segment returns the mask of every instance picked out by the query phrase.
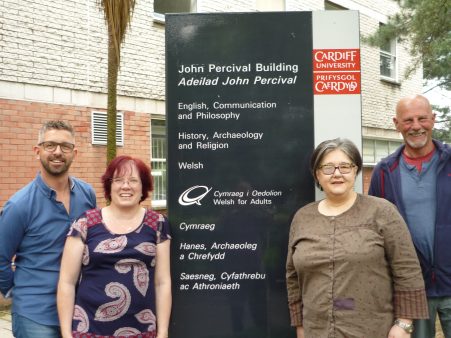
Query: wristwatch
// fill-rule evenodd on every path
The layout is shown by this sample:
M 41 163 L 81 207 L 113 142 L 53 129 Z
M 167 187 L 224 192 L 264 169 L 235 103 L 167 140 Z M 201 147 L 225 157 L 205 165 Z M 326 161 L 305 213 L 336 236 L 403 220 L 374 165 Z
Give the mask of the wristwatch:
M 410 324 L 402 321 L 398 319 L 397 318 L 394 322 L 394 326 L 395 325 L 403 329 L 408 333 L 410 334 L 413 333 L 414 326 L 411 322 Z

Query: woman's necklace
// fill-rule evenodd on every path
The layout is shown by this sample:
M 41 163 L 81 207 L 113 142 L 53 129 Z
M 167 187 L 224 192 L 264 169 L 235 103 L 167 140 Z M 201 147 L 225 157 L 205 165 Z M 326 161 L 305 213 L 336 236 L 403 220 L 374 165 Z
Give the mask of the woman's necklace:
M 129 218 L 125 217 L 118 217 L 119 216 L 128 216 L 123 214 L 119 211 L 117 216 L 115 214 L 111 209 L 107 211 L 106 216 L 104 220 L 107 225 L 115 232 L 127 233 L 138 226 L 141 222 L 143 215 L 143 209 L 139 208 L 136 213 Z
M 127 226 L 129 227 L 124 228 L 126 227 L 122 228 L 124 229 L 124 232 L 128 232 L 134 227 L 132 226 Z

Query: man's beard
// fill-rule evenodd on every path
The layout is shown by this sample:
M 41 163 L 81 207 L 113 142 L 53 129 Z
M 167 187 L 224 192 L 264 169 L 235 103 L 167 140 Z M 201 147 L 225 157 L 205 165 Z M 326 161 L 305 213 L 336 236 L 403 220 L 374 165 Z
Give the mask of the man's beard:
M 411 138 L 407 138 L 406 141 L 406 142 L 411 148 L 418 149 L 422 148 L 427 144 L 428 140 L 427 133 L 424 133 L 424 139 L 418 140 L 412 140 Z M 410 134 L 408 134 L 408 136 L 413 136 Z
M 46 160 L 40 159 L 42 165 L 45 170 L 48 174 L 52 176 L 57 177 L 64 175 L 69 169 L 71 165 L 73 159 L 69 159 L 60 157 L 56 157 L 50 156 Z M 62 161 L 62 163 L 59 167 L 55 168 L 56 167 L 52 166 L 50 162 L 55 159 L 57 159 Z

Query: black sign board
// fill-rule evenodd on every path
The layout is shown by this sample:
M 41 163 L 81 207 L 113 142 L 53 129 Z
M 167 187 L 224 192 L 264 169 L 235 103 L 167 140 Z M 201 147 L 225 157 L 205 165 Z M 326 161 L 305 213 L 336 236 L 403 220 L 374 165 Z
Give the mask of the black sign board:
M 173 234 L 172 250 L 173 304 L 170 338 L 293 337 L 295 332 L 290 328 L 285 285 L 285 265 L 289 227 L 294 211 L 314 199 L 314 186 L 308 168 L 309 157 L 314 146 L 313 123 L 312 56 L 312 25 L 311 12 L 286 12 L 282 13 L 254 13 L 176 14 L 166 16 L 167 117 L 168 135 L 168 212 Z

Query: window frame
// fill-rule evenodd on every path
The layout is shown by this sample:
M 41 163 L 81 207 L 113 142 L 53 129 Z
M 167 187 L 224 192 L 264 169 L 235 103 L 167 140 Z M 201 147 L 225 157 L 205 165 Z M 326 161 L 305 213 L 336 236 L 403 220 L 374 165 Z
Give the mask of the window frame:
M 155 0 L 153 6 L 154 11 L 152 13 L 152 17 L 154 21 L 160 23 L 164 24 L 165 22 L 165 14 L 169 12 L 166 11 L 166 12 L 155 10 Z M 197 0 L 180 0 L 178 1 L 183 1 L 187 3 L 188 7 L 190 8 L 188 12 L 182 12 L 185 13 L 192 13 L 197 12 Z M 183 13 L 175 9 L 174 12 L 170 12 L 173 13 Z M 169 0 L 161 0 L 167 2 Z
M 327 10 L 348 10 L 348 8 L 342 6 L 334 2 L 325 0 L 327 1 L 324 2 L 324 9 Z
M 152 117 L 150 122 L 151 126 L 151 151 L 150 158 L 151 166 L 152 170 L 151 171 L 153 182 L 154 189 L 152 195 L 152 207 L 158 209 L 158 208 L 163 209 L 167 207 L 167 155 L 167 129 L 166 120 L 163 118 Z M 154 142 L 157 138 L 164 139 L 161 151 L 165 156 L 161 157 L 154 157 Z M 153 121 L 164 121 L 164 134 L 157 135 L 154 131 Z M 158 195 L 162 194 L 166 198 L 162 199 L 154 199 L 158 192 Z M 157 182 L 159 181 L 157 177 L 161 177 L 159 176 L 164 176 L 161 183 Z M 159 168 L 160 166 L 156 163 L 163 164 L 163 168 Z M 157 189 L 161 189 L 164 191 L 157 191 Z
M 400 146 L 405 142 L 401 139 L 397 140 L 395 139 L 375 138 L 367 137 L 363 137 L 362 144 L 362 151 L 363 165 L 367 167 L 374 167 L 381 159 L 386 157 L 393 152 Z M 378 147 L 377 146 L 377 142 L 381 143 L 385 143 L 386 151 L 382 155 L 379 151 L 379 157 L 377 151 Z M 368 157 L 366 155 L 367 148 L 368 142 L 372 143 L 371 151 L 372 149 L 372 161 L 368 161 Z
M 379 71 L 381 79 L 391 82 L 398 83 L 398 74 L 399 72 L 397 46 L 397 42 L 396 38 L 392 38 L 387 44 L 388 46 L 380 46 L 379 53 L 379 60 L 380 64 Z M 388 69 L 390 75 L 384 74 L 382 70 L 383 64 L 383 60 L 389 60 L 389 65 L 393 67 Z M 386 49 L 385 47 L 390 47 Z

